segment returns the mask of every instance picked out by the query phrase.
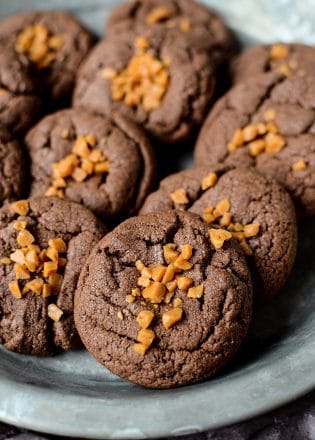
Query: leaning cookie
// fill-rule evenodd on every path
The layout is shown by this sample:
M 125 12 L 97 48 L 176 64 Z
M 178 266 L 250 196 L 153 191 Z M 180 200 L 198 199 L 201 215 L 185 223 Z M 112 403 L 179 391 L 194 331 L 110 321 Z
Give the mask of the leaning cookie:
M 235 53 L 237 45 L 235 38 L 223 21 L 214 11 L 199 4 L 192 0 L 134 0 L 117 7 L 111 14 L 106 25 L 106 29 L 107 35 L 116 35 L 120 33 L 132 30 L 140 34 L 147 28 L 156 28 L 168 33 L 174 34 L 176 38 L 180 37 L 186 40 L 188 45 L 202 51 L 206 51 L 211 55 L 211 59 L 217 65 L 224 63 Z
M 315 68 L 315 48 L 307 45 L 295 43 L 287 44 L 281 43 L 277 43 L 272 45 L 261 45 L 252 47 L 248 49 L 235 59 L 231 66 L 231 77 L 234 82 L 244 81 L 253 78 L 262 73 L 266 73 L 272 71 L 280 72 L 287 76 L 298 76 L 302 77 L 306 75 L 314 76 Z
M 1 47 L 0 56 L 0 124 L 7 128 L 11 133 L 19 134 L 26 131 L 36 120 L 42 107 L 42 100 L 40 96 L 42 91 L 41 87 L 30 64 L 24 57 L 5 47 Z
M 25 156 L 21 144 L 12 136 L 10 132 L 0 125 L 0 161 L 1 165 L 0 170 L 0 207 L 6 202 L 15 200 L 20 198 L 27 192 L 26 187 L 27 165 Z
M 79 72 L 73 100 L 74 107 L 83 107 L 104 115 L 110 115 L 115 111 L 120 112 L 139 124 L 151 135 L 167 143 L 173 143 L 187 139 L 192 133 L 194 129 L 202 123 L 214 91 L 215 75 L 213 65 L 208 55 L 191 47 L 182 39 L 175 39 L 169 34 L 155 30 L 148 29 L 140 35 L 130 31 L 116 37 L 112 37 L 98 44 L 87 58 Z
M 262 174 L 274 178 L 286 188 L 292 197 L 300 215 L 315 215 L 315 141 L 314 128 L 315 76 L 295 77 L 288 77 L 272 72 L 260 75 L 256 78 L 236 85 L 222 98 L 218 101 L 204 123 L 197 141 L 195 152 L 196 165 L 201 166 L 205 164 L 214 165 L 218 163 L 232 164 L 238 166 L 254 166 Z
M 55 198 L 44 197 L 17 201 L 0 209 L 0 274 L 1 278 L 0 293 L 0 341 L 7 349 L 21 353 L 37 355 L 49 355 L 60 349 L 67 350 L 77 347 L 80 343 L 73 321 L 73 298 L 80 271 L 91 250 L 105 232 L 104 227 L 87 209 L 77 204 Z
M 39 78 L 38 81 L 43 83 L 48 96 L 54 101 L 59 101 L 69 98 L 73 87 L 75 75 L 79 66 L 91 47 L 93 42 L 91 34 L 72 16 L 66 12 L 58 11 L 39 11 L 37 12 L 28 12 L 8 17 L 0 22 L 0 45 L 6 47 L 12 51 L 24 56 L 25 60 L 30 61 L 37 72 Z
M 83 109 L 71 109 L 61 111 L 48 116 L 41 120 L 27 135 L 25 140 L 31 159 L 31 172 L 32 176 L 31 191 L 32 196 L 46 195 L 63 197 L 82 204 L 90 209 L 102 219 L 116 222 L 122 218 L 137 212 L 151 188 L 154 180 L 155 168 L 155 162 L 150 144 L 141 130 L 121 115 L 113 115 L 112 119 L 91 113 Z
M 127 220 L 102 239 L 90 256 L 81 274 L 75 297 L 75 323 L 84 344 L 95 358 L 114 373 L 127 380 L 150 388 L 168 388 L 196 382 L 214 375 L 234 356 L 246 334 L 251 317 L 252 297 L 251 277 L 243 256 L 236 242 L 227 239 L 221 229 L 210 229 L 194 214 L 184 212 L 168 211 L 168 212 L 136 217 Z
M 295 259 L 297 242 L 297 232 L 294 206 L 287 192 L 272 179 L 263 177 L 253 169 L 247 168 L 226 169 L 218 167 L 212 168 L 189 169 L 170 176 L 162 181 L 158 190 L 148 197 L 140 213 L 144 214 L 172 209 L 181 209 L 188 210 L 201 216 L 206 223 L 214 224 L 228 231 L 239 243 L 244 252 L 253 275 L 255 298 L 256 302 L 265 302 L 275 295 L 284 284 L 290 273 Z

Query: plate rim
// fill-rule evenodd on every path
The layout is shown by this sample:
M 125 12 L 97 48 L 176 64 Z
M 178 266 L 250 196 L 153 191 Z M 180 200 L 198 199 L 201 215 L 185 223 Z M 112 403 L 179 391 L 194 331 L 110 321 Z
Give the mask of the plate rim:
M 183 428 L 183 417 L 172 417 L 171 423 L 159 423 L 151 424 L 149 432 L 147 428 L 136 427 L 123 429 L 117 424 L 115 431 L 110 423 L 103 422 L 111 417 L 113 409 L 101 399 L 87 396 L 78 403 L 77 410 L 80 414 L 75 414 L 76 408 L 72 406 L 69 412 L 69 403 L 73 405 L 75 394 L 64 395 L 61 389 L 56 390 L 28 383 L 21 383 L 0 375 L 0 421 L 23 428 L 47 434 L 94 439 L 130 439 L 166 437 L 178 435 L 193 434 L 223 427 L 248 420 L 278 408 L 306 394 L 315 387 L 315 342 L 309 340 L 307 344 L 296 348 L 290 355 L 289 362 L 284 356 L 269 366 L 269 379 L 262 374 L 262 369 L 254 372 L 248 377 L 247 371 L 242 371 L 241 377 L 237 375 L 237 371 L 226 378 L 231 381 L 241 380 L 240 384 L 247 390 L 245 394 L 237 396 L 237 391 L 230 385 L 234 400 L 239 397 L 238 411 L 222 412 L 221 418 L 210 422 L 209 413 L 209 406 L 202 406 L 198 413 L 198 423 L 192 424 L 196 413 L 190 412 L 186 413 L 186 424 Z M 204 390 L 200 384 L 173 390 L 175 397 L 182 390 L 186 396 L 176 408 L 172 408 L 173 403 L 169 400 L 165 406 L 163 414 L 173 409 L 173 416 L 180 413 L 183 409 L 189 408 L 191 394 L 195 395 L 202 403 L 211 404 L 210 399 L 212 388 Z M 99 406 L 101 401 L 105 404 L 101 408 L 102 416 L 98 421 L 99 425 L 90 426 L 87 422 L 84 430 L 77 423 L 78 419 L 83 413 L 78 410 L 86 406 L 91 413 L 85 410 L 84 418 L 95 420 L 92 416 L 93 408 Z M 253 405 L 253 395 L 259 397 L 259 393 L 274 385 L 283 376 L 290 377 L 290 388 L 283 382 L 275 395 L 268 395 L 268 399 L 262 397 Z M 124 402 L 123 398 L 117 401 L 122 412 L 116 420 L 129 414 L 130 420 L 139 414 L 139 410 L 135 413 L 129 402 Z M 58 412 L 68 410 L 66 424 L 56 420 Z M 309 356 L 304 360 L 304 364 L 300 366 L 302 354 L 309 350 Z M 45 418 L 42 410 L 40 417 L 35 413 L 45 405 Z M 216 379 L 205 382 L 216 387 Z M 159 399 L 163 399 L 163 392 L 157 390 L 156 393 L 162 393 Z M 255 383 L 255 377 L 262 382 Z M 193 393 L 195 386 L 199 388 Z M 57 409 L 55 401 L 60 405 Z M 48 9 L 54 9 L 52 4 Z M 32 408 L 28 406 L 32 401 Z M 123 401 L 125 406 L 120 406 Z
M 186 390 L 174 407 L 174 399 L 166 398 L 160 390 L 153 391 L 159 394 L 159 409 L 164 411 L 159 415 L 160 419 L 150 424 L 149 430 L 146 416 L 144 424 L 139 416 L 144 413 L 140 403 L 147 404 L 152 397 L 140 397 L 132 404 L 124 398 L 105 404 L 105 400 L 93 397 L 81 398 L 76 407 L 72 407 L 73 411 L 69 411 L 74 397 L 73 392 L 68 395 L 62 394 L 62 389 L 52 390 L 31 384 L 19 383 L 7 377 L 0 377 L 0 421 L 42 433 L 80 438 L 99 439 L 121 439 L 160 438 L 198 433 L 227 426 L 247 420 L 280 407 L 306 394 L 314 388 L 315 380 L 315 343 L 310 340 L 306 346 L 301 346 L 287 356 L 280 356 L 273 364 L 269 375 L 261 374 L 262 370 L 252 371 L 249 376 L 246 369 L 253 366 L 246 367 L 240 378 L 237 370 L 223 379 L 230 381 L 230 401 L 239 401 L 232 412 L 223 413 L 215 420 L 208 419 L 210 399 L 214 388 L 202 389 L 203 383 L 171 390 L 174 395 Z M 213 387 L 218 389 L 214 394 L 215 398 L 220 400 L 220 381 L 213 380 Z M 311 356 L 301 365 L 301 355 L 307 348 Z M 78 416 L 82 422 L 82 417 L 91 422 L 86 424 L 84 429 L 78 423 Z M 192 401 L 200 403 L 197 414 L 191 406 Z M 287 387 L 287 381 L 281 383 L 282 377 L 290 377 L 291 387 Z M 267 389 L 273 389 L 277 383 L 276 394 L 266 394 Z M 187 408 L 191 409 L 185 415 L 186 425 L 180 416 Z M 125 420 L 128 426 L 123 428 L 120 420 Z M 154 414 L 154 408 L 147 407 L 150 414 Z M 67 410 L 66 423 L 61 419 Z M 36 417 L 37 410 L 41 410 L 41 417 Z M 173 415 L 167 420 L 163 417 L 167 414 Z M 43 405 L 46 409 L 45 417 L 42 410 Z M 254 395 L 259 400 L 253 401 Z M 109 424 L 103 422 L 111 419 Z M 198 385 L 200 390 L 194 390 Z M 241 390 L 247 390 L 242 395 Z M 119 406 L 119 412 L 114 413 Z

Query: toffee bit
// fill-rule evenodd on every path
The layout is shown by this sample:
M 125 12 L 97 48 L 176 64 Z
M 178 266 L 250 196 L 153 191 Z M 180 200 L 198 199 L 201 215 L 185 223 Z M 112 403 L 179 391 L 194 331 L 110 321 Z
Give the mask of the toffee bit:
M 48 310 L 47 315 L 48 313 L 49 318 L 56 322 L 59 322 L 63 314 L 63 312 L 57 305 L 52 303 L 48 305 Z
M 140 327 L 141 328 L 145 329 L 149 327 L 154 317 L 154 313 L 149 310 L 142 310 L 138 315 L 136 319 Z
M 183 188 L 179 188 L 170 194 L 170 196 L 172 200 L 175 204 L 188 204 L 189 202 L 189 200 L 187 195 L 187 191 Z
M 299 160 L 292 165 L 291 167 L 293 171 L 302 171 L 306 169 L 307 165 L 305 160 L 301 159 Z
M 216 183 L 218 179 L 217 174 L 213 172 L 211 172 L 203 178 L 201 184 L 201 189 L 204 191 L 214 186 Z
M 226 241 L 230 240 L 232 238 L 232 234 L 230 232 L 223 229 L 210 229 L 209 231 L 210 241 L 211 243 L 217 250 L 222 248 L 225 242 Z
M 146 18 L 146 23 L 149 24 L 154 24 L 159 23 L 163 21 L 165 21 L 171 18 L 172 16 L 172 12 L 169 8 L 162 6 L 158 6 L 150 11 Z
M 182 308 L 178 307 L 176 307 L 162 314 L 162 322 L 164 327 L 167 329 L 171 328 L 173 326 L 182 319 L 183 312 Z
M 204 291 L 204 287 L 203 285 L 199 285 L 194 287 L 189 288 L 187 295 L 190 298 L 195 298 L 200 299 L 203 295 Z
M 22 216 L 26 216 L 28 214 L 29 210 L 29 205 L 27 200 L 21 200 L 11 203 L 10 207 L 13 212 L 17 214 Z

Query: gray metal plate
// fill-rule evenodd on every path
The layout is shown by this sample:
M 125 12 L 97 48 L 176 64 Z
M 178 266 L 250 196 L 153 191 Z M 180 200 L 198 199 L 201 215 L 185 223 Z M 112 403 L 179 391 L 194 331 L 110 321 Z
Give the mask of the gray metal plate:
M 78 437 L 97 438 L 148 438 L 196 432 L 225 425 L 254 416 L 294 399 L 315 386 L 315 263 L 312 239 L 315 235 L 315 221 L 309 220 L 301 224 L 299 254 L 293 275 L 278 298 L 270 305 L 255 316 L 248 340 L 235 362 L 217 378 L 195 385 L 174 390 L 162 391 L 147 390 L 122 381 L 112 375 L 84 351 L 73 352 L 46 359 L 17 355 L 1 349 L 0 358 L 0 420 L 20 426 L 44 432 Z M 315 11 L 313 0 L 305 0 L 301 2 L 286 0 L 265 1 L 249 0 L 211 0 L 204 2 L 215 7 L 238 33 L 244 44 L 282 39 L 289 40 L 299 39 L 310 43 L 315 42 Z M 24 10 L 61 8 L 70 10 L 101 36 L 105 17 L 109 10 L 119 1 L 99 0 L 0 0 L 0 17 Z

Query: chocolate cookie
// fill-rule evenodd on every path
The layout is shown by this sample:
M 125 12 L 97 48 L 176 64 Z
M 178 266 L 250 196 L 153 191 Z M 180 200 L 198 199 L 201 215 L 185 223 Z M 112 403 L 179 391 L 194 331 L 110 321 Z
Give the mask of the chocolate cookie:
M 278 43 L 271 45 L 262 45 L 251 47 L 240 55 L 232 64 L 232 77 L 235 82 L 245 81 L 249 79 L 254 78 L 259 74 L 274 71 L 282 73 L 287 76 L 298 76 L 302 77 L 306 75 L 314 76 L 315 68 L 315 47 L 295 43 L 291 44 Z
M 219 65 L 228 60 L 235 51 L 237 45 L 233 35 L 215 12 L 191 0 L 133 0 L 118 7 L 113 11 L 109 18 L 106 29 L 108 35 L 114 35 L 131 30 L 135 31 L 140 35 L 147 27 L 157 28 L 168 33 L 174 34 L 176 38 L 180 37 L 186 39 L 188 45 L 202 51 L 208 51 L 211 56 L 211 60 Z
M 267 73 L 244 83 L 240 83 L 216 103 L 205 122 L 198 139 L 195 152 L 196 166 L 210 165 L 222 162 L 239 166 L 254 166 L 264 175 L 273 177 L 286 188 L 294 200 L 300 215 L 313 215 L 315 211 L 315 115 L 314 111 L 315 99 L 315 77 L 311 76 L 300 77 L 296 76 L 288 78 L 278 73 Z
M 103 225 L 85 208 L 72 202 L 47 197 L 19 201 L 0 209 L 0 274 L 1 278 L 0 291 L 0 341 L 7 349 L 26 354 L 41 355 L 49 355 L 60 349 L 67 350 L 77 347 L 80 341 L 75 329 L 73 319 L 73 298 L 80 271 L 92 248 L 105 233 Z
M 70 96 L 74 83 L 74 78 L 79 66 L 91 47 L 93 42 L 92 36 L 76 19 L 66 12 L 58 11 L 41 11 L 39 12 L 28 12 L 8 17 L 0 22 L 0 45 L 10 48 L 14 52 L 23 55 L 25 59 L 31 62 L 39 75 L 38 82 L 45 84 L 45 89 L 50 98 L 54 101 L 64 100 Z
M 182 209 L 191 211 L 199 215 L 208 223 L 216 224 L 232 233 L 244 251 L 253 275 L 254 289 L 257 302 L 268 300 L 278 292 L 288 278 L 295 259 L 297 240 L 296 220 L 294 207 L 288 193 L 272 179 L 263 177 L 253 169 L 241 168 L 231 169 L 220 167 L 215 167 L 211 169 L 205 167 L 198 169 L 189 169 L 170 176 L 162 181 L 158 190 L 148 197 L 140 213 L 144 214 L 172 209 Z
M 35 196 L 44 194 L 54 196 L 65 197 L 73 201 L 83 204 L 103 219 L 114 221 L 136 212 L 141 206 L 144 199 L 150 190 L 154 179 L 155 163 L 152 151 L 149 143 L 140 129 L 120 115 L 114 115 L 111 119 L 90 113 L 85 110 L 70 109 L 61 111 L 48 116 L 41 120 L 27 135 L 25 141 L 28 148 L 32 163 L 31 170 L 32 175 L 31 194 Z
M 174 39 L 170 34 L 157 30 L 148 29 L 140 36 L 131 31 L 117 37 L 112 37 L 99 43 L 87 58 L 79 72 L 73 100 L 75 107 L 84 107 L 102 114 L 110 115 L 115 111 L 122 113 L 139 124 L 155 137 L 168 143 L 178 142 L 188 138 L 196 127 L 202 122 L 214 91 L 214 69 L 209 57 L 205 52 L 199 52 L 188 44 L 182 39 Z
M 41 88 L 29 62 L 23 57 L 9 49 L 1 48 L 0 55 L 0 124 L 6 127 L 11 132 L 18 134 L 28 129 L 35 120 L 38 115 L 42 105 L 40 96 Z
M 22 148 L 19 142 L 11 136 L 11 134 L 4 128 L 0 124 L 0 205 L 1 207 L 4 202 L 15 200 L 22 197 L 25 192 L 26 160 L 24 156 Z
M 81 274 L 75 297 L 75 323 L 84 344 L 96 359 L 116 374 L 135 383 L 152 388 L 167 388 L 196 382 L 214 375 L 232 358 L 246 335 L 251 315 L 252 293 L 250 273 L 237 243 L 225 236 L 222 230 L 210 229 L 210 236 L 215 246 L 210 242 L 209 229 L 196 215 L 183 212 L 169 211 L 129 219 L 103 238 L 91 254 Z

